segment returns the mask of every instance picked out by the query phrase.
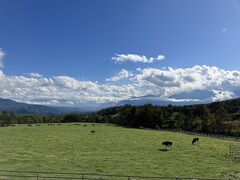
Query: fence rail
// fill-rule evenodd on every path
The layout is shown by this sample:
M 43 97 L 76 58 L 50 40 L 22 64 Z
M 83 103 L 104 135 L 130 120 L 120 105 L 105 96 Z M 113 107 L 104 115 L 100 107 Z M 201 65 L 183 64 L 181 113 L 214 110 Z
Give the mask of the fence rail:
M 14 171 L 0 170 L 0 180 L 48 180 L 53 179 L 80 180 L 159 180 L 164 180 L 162 179 L 169 180 L 236 180 L 233 178 L 222 179 L 218 178 L 206 178 L 186 177 L 170 177 L 164 176 L 166 177 L 142 176 L 136 176 L 122 175 L 102 174 L 97 174 L 77 173 L 67 173 L 47 172 L 41 172 L 21 171 Z

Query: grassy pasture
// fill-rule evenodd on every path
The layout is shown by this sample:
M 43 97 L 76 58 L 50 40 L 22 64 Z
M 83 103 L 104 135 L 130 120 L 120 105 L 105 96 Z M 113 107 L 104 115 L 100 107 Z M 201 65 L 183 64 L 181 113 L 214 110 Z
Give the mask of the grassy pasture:
M 195 145 L 191 144 L 192 139 L 196 136 L 179 133 L 148 130 L 131 129 L 101 124 L 89 124 L 84 128 L 82 123 L 77 125 L 71 124 L 66 124 L 50 126 L 46 124 L 39 126 L 35 126 L 19 125 L 15 127 L 8 127 L 0 128 L 0 169 L 5 170 L 49 171 L 60 172 L 76 172 L 117 174 L 128 175 L 159 176 L 209 177 L 240 177 L 240 163 L 234 162 L 229 156 L 229 144 L 240 144 L 236 142 L 200 136 L 199 144 Z M 173 141 L 173 147 L 168 151 L 160 144 L 166 140 Z M 90 132 L 95 129 L 96 134 Z

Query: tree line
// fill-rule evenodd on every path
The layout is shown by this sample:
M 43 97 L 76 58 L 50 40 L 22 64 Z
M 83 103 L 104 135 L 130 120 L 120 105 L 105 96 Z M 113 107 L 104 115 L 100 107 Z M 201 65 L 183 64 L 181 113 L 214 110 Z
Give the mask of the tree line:
M 173 129 L 194 131 L 199 132 L 221 134 L 239 136 L 240 134 L 240 99 L 226 101 L 207 104 L 184 106 L 156 106 L 149 104 L 141 106 L 134 106 L 128 105 L 108 108 L 97 112 L 85 114 L 69 114 L 50 116 L 33 115 L 29 116 L 18 115 L 11 112 L 2 111 L 0 115 L 0 126 L 6 126 L 10 124 L 37 123 L 58 123 L 81 122 L 110 123 L 128 127 L 138 128 L 167 129 Z

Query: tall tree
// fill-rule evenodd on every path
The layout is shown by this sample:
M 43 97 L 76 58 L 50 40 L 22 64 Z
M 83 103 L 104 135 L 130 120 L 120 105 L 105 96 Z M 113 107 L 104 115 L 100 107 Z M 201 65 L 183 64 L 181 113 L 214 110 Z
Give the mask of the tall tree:
M 226 109 L 222 106 L 220 106 L 215 113 L 215 131 L 218 133 L 223 133 L 224 129 L 224 121 L 228 120 L 227 119 L 227 115 L 228 113 Z
M 209 126 L 213 118 L 213 117 L 208 108 L 206 105 L 203 105 L 202 108 L 201 123 L 201 128 L 203 132 L 209 132 Z

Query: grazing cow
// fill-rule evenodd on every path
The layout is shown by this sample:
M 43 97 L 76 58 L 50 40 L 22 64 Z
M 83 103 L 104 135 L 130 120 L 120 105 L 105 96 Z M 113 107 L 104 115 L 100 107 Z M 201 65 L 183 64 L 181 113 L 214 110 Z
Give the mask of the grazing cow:
M 199 140 L 199 138 L 195 138 L 192 140 L 192 144 L 194 144 L 198 142 Z
M 93 130 L 90 132 L 95 134 L 95 130 Z
M 165 145 L 167 147 L 171 147 L 173 143 L 170 141 L 166 141 L 162 142 L 162 145 Z

